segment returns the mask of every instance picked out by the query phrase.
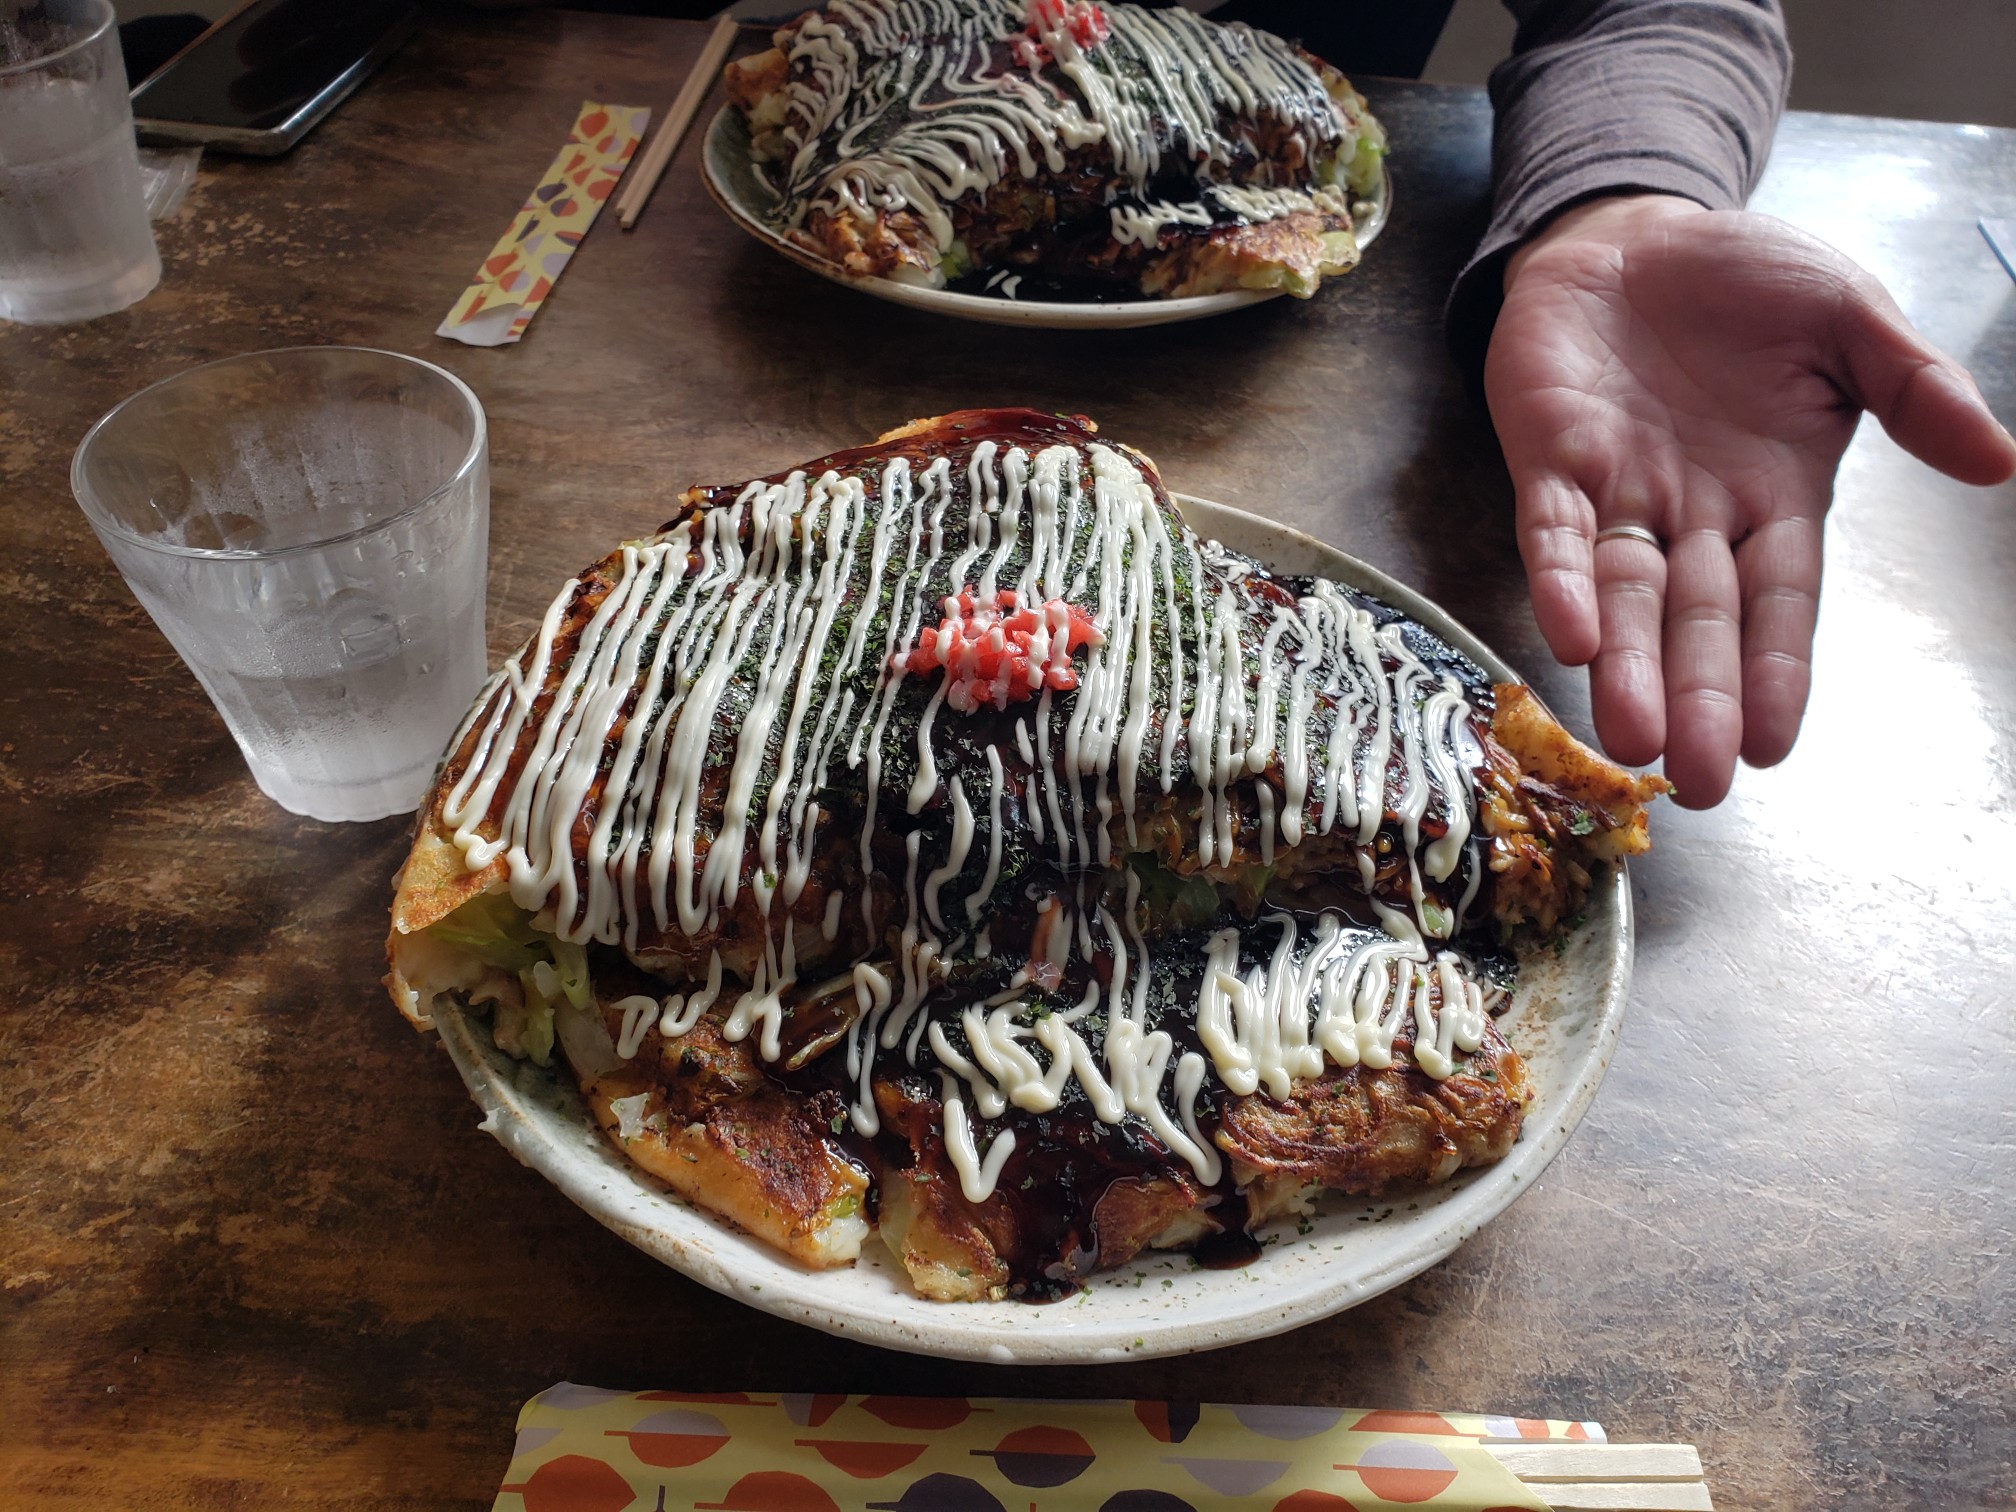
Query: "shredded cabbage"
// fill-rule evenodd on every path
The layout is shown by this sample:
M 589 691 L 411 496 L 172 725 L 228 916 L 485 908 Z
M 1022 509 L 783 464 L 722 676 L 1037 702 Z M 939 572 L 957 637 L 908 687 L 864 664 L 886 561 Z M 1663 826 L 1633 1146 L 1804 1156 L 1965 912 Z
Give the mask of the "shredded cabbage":
M 551 949 L 559 986 L 566 997 L 575 1007 L 585 1009 L 590 1005 L 592 998 L 585 947 L 573 942 L 553 938 L 547 941 Z
M 524 990 L 521 999 L 498 998 L 493 1015 L 493 1038 L 498 1047 L 515 1056 L 530 1059 L 541 1067 L 550 1064 L 554 1035 L 554 1010 L 552 1004 L 536 993 L 529 984 L 530 972 L 520 974 L 519 981 Z
M 1220 902 L 1218 890 L 1209 879 L 1198 875 L 1184 877 L 1162 866 L 1152 855 L 1138 854 L 1128 858 L 1140 882 L 1140 903 L 1150 924 L 1170 932 L 1181 932 L 1200 927 L 1216 917 Z
M 582 1011 L 594 1004 L 585 947 L 553 937 L 536 928 L 531 917 L 505 894 L 488 894 L 475 898 L 425 930 L 424 934 L 474 955 L 485 964 L 515 974 L 522 993 L 522 1004 L 499 997 L 493 1015 L 493 1035 L 500 1048 L 543 1066 L 549 1064 L 555 1039 L 554 1008 L 563 1001 Z
M 424 931 L 427 935 L 470 952 L 486 963 L 510 971 L 522 971 L 551 954 L 547 943 L 531 929 L 528 916 L 504 894 L 486 894 L 470 901 Z
M 972 252 L 964 241 L 955 239 L 940 258 L 937 270 L 947 282 L 956 280 L 972 270 L 975 264 Z
M 1382 163 L 1389 150 L 1382 133 L 1368 132 L 1360 137 L 1344 174 L 1345 180 L 1353 191 L 1362 196 L 1370 196 L 1377 190 L 1382 178 Z

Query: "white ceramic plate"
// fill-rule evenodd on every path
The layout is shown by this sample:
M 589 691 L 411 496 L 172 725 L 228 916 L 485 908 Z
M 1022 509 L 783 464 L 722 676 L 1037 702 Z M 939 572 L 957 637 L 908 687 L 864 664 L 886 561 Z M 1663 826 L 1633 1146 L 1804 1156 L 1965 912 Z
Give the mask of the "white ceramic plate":
M 998 1363 L 1090 1362 L 1188 1353 L 1271 1335 L 1352 1307 L 1412 1277 L 1444 1257 L 1532 1183 L 1563 1145 L 1597 1089 L 1619 1031 L 1631 969 L 1633 937 L 1627 880 L 1621 871 L 1600 876 L 1580 925 L 1561 944 L 1522 958 L 1516 1003 L 1499 1025 L 1528 1062 L 1534 1095 L 1520 1137 L 1507 1160 L 1431 1189 L 1374 1201 L 1328 1196 L 1305 1233 L 1286 1223 L 1266 1232 L 1261 1258 L 1237 1271 L 1197 1268 L 1186 1255 L 1153 1254 L 1096 1277 L 1077 1295 L 1060 1303 L 933 1303 L 917 1296 L 881 1241 L 871 1238 L 854 1268 L 813 1273 L 672 1194 L 631 1166 L 599 1133 L 567 1073 L 513 1061 L 490 1043 L 487 1021 L 444 1010 L 438 1015 L 441 1037 L 484 1113 L 484 1128 L 604 1225 L 643 1250 L 714 1290 L 787 1319 L 890 1348 Z M 1503 662 L 1440 608 L 1371 567 L 1301 533 L 1223 505 L 1178 495 L 1178 504 L 1193 528 L 1284 573 L 1319 573 L 1372 592 L 1426 626 L 1499 680 L 1517 680 Z
M 1231 311 L 1279 297 L 1281 290 L 1238 290 L 1185 298 L 1096 303 L 1021 301 L 960 293 L 875 277 L 858 277 L 778 234 L 764 216 L 777 197 L 750 160 L 747 125 L 732 107 L 725 107 L 713 118 L 703 145 L 702 178 L 711 195 L 739 226 L 766 245 L 803 267 L 846 286 L 901 305 L 991 324 L 1059 329 L 1122 329 L 1178 322 Z M 1386 224 L 1391 202 L 1391 180 L 1387 175 L 1367 214 L 1355 224 L 1360 249 L 1369 246 Z

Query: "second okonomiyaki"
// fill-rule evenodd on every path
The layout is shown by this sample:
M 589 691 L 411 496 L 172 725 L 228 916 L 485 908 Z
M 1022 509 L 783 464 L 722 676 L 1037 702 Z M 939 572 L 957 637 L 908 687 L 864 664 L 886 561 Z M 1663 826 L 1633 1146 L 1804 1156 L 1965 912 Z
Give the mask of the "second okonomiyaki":
M 774 232 L 849 274 L 1024 300 L 1174 298 L 1238 290 L 1278 290 L 1305 297 L 1358 262 L 1357 226 L 1384 191 L 1385 134 L 1362 97 L 1333 67 L 1274 35 L 1172 9 L 1072 0 L 834 0 L 779 27 L 772 48 L 729 65 L 726 89 L 749 131 L 751 159 L 777 195 L 767 217 Z

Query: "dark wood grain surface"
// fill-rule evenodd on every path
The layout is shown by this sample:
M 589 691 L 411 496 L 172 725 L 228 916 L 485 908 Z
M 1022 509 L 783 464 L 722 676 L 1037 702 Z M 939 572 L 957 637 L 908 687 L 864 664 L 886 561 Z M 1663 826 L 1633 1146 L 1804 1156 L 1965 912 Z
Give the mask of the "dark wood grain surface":
M 678 489 L 767 471 L 951 406 L 1022 402 L 1084 412 L 1157 458 L 1172 486 L 1292 521 L 1395 573 L 1452 608 L 1586 728 L 1583 677 L 1552 667 L 1530 623 L 1493 436 L 1442 355 L 1439 301 L 1483 215 L 1490 127 L 1480 91 L 1374 85 L 1395 140 L 1395 220 L 1361 269 L 1317 298 L 1144 333 L 1019 333 L 951 323 L 837 290 L 748 243 L 704 198 L 689 141 L 634 235 L 598 224 L 521 346 L 478 352 L 430 334 L 561 139 L 582 97 L 663 107 L 705 35 L 700 26 L 562 14 L 442 17 L 288 159 L 212 162 L 162 235 L 163 285 L 133 311 L 69 329 L 0 328 L 0 793 L 6 842 L 0 946 L 0 1501 L 13 1508 L 486 1506 L 507 1460 L 516 1406 L 546 1384 L 1110 1396 L 1448 1407 L 1602 1419 L 1619 1438 L 1697 1442 L 1721 1507 L 2008 1507 L 2016 1496 L 2016 1058 L 2009 1009 L 2016 972 L 2016 493 L 1950 485 L 1865 430 L 1841 474 L 1812 712 L 1800 750 L 1710 814 L 1660 813 L 1655 854 L 1637 870 L 1639 969 L 1624 1040 L 1591 1115 L 1542 1183 L 1441 1266 L 1354 1312 L 1244 1348 L 1131 1366 L 1009 1370 L 882 1353 L 743 1310 L 651 1262 L 601 1229 L 484 1135 L 445 1055 L 398 1019 L 379 988 L 384 911 L 405 823 L 327 827 L 264 801 L 200 691 L 117 578 L 67 494 L 67 459 L 88 422 L 139 386 L 201 360 L 276 344 L 358 342 L 422 354 L 464 376 L 490 410 L 495 474 L 490 644 L 512 647 L 567 573 L 662 519 Z M 1977 215 L 2016 216 L 2016 132 L 1794 116 L 1759 199 L 1873 267 L 1931 336 L 1971 363 L 2004 421 L 2016 418 L 2016 291 L 1972 228 Z

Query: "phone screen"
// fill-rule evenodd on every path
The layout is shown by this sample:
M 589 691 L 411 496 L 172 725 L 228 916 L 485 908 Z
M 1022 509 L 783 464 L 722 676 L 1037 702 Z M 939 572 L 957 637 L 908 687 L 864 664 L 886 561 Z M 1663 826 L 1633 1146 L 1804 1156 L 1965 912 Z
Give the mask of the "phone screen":
M 366 58 L 387 32 L 413 9 L 412 0 L 259 0 L 205 35 L 134 92 L 133 107 L 137 117 L 266 132 L 279 128 L 344 73 Z

